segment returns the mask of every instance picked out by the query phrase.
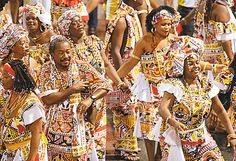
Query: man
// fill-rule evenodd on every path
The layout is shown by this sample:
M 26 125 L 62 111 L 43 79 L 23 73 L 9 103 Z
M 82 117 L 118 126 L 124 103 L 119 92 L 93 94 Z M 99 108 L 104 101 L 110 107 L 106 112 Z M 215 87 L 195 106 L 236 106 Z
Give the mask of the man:
M 48 119 L 47 117 L 48 125 L 47 133 L 48 145 L 48 150 L 49 160 L 59 159 L 60 160 L 73 160 L 77 159 L 82 160 L 87 160 L 85 129 L 85 119 L 92 121 L 96 115 L 97 110 L 94 104 L 95 101 L 103 97 L 110 89 L 110 88 L 106 81 L 92 66 L 85 62 L 78 60 L 73 56 L 71 44 L 64 36 L 56 36 L 50 43 L 49 49 L 52 58 L 51 61 L 44 65 L 37 75 L 37 83 L 41 92 L 42 101 L 47 105 L 48 113 Z M 91 115 L 86 115 L 86 113 L 91 113 Z
M 142 35 L 142 30 L 137 13 L 136 8 L 142 5 L 143 0 L 135 0 L 137 1 L 129 0 L 124 0 L 119 2 L 118 8 L 112 18 L 108 25 L 106 34 L 105 39 L 105 46 L 107 54 L 111 58 L 116 70 L 119 69 L 122 64 L 132 55 L 135 44 L 139 40 Z M 134 104 L 129 102 L 130 103 L 111 104 L 112 109 L 114 113 L 113 120 L 115 127 L 115 137 L 117 141 L 116 146 L 115 144 L 115 149 L 121 151 L 121 155 L 127 160 L 135 160 L 139 159 L 137 155 L 138 147 L 137 142 L 137 138 L 133 136 L 133 132 L 136 119 L 135 120 Z M 131 85 L 134 80 L 137 73 L 135 73 L 138 67 L 132 71 L 127 79 Z M 119 97 L 126 97 L 127 94 L 123 93 Z M 118 93 L 120 94 L 117 90 L 116 92 Z M 111 101 L 114 99 L 110 99 Z M 121 108 L 124 107 L 124 109 Z

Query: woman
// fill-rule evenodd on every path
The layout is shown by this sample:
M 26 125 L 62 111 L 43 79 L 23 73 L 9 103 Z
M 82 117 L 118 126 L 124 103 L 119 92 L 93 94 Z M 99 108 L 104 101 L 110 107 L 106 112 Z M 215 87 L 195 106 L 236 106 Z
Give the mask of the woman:
M 30 53 L 31 57 L 35 59 L 37 63 L 41 65 L 45 63 L 45 62 L 49 60 L 49 43 L 52 36 L 55 35 L 52 29 L 51 22 L 51 18 L 50 14 L 45 11 L 43 7 L 39 2 L 38 4 L 32 5 L 27 5 L 25 6 L 20 8 L 20 20 L 19 20 L 22 25 L 27 28 L 29 35 L 28 34 L 30 41 Z
M 176 12 L 173 8 L 166 6 L 162 6 L 152 10 L 148 15 L 146 21 L 146 25 L 148 33 L 137 43 L 135 48 L 134 53 L 128 61 L 124 64 L 121 67 L 118 71 L 119 76 L 123 77 L 129 73 L 139 61 L 141 64 L 141 72 L 132 88 L 132 92 L 134 96 L 137 100 L 141 102 L 136 106 L 141 107 L 141 111 L 142 115 L 140 119 L 141 123 L 142 135 L 145 139 L 145 142 L 149 159 L 149 161 L 153 161 L 155 154 L 155 141 L 159 141 L 156 129 L 160 128 L 161 120 L 158 116 L 158 109 L 154 107 L 158 107 L 160 102 L 161 97 L 158 92 L 157 88 L 161 81 L 166 78 L 166 72 L 167 72 L 165 63 L 166 57 L 169 52 L 173 52 L 177 53 L 181 51 L 181 45 L 184 45 L 191 38 L 187 37 L 178 37 L 175 35 L 169 33 L 173 31 L 173 27 L 178 16 Z M 201 66 L 205 69 L 203 70 L 212 69 L 212 67 L 209 63 L 201 62 Z M 217 65 L 217 70 L 221 70 L 222 66 Z
M 28 34 L 23 27 L 18 25 L 12 24 L 11 20 L 7 22 L 6 15 L 1 15 L 0 18 L 0 23 L 1 21 L 1 20 L 6 19 L 2 22 L 5 22 L 0 29 L 0 58 L 3 63 L 9 62 L 10 61 L 14 59 L 22 59 L 29 68 L 31 73 L 32 71 L 32 70 L 38 67 L 38 65 L 36 61 L 29 56 L 29 43 Z
M 64 13 L 58 20 L 57 28 L 60 34 L 70 39 L 73 43 L 76 50 L 77 55 L 80 60 L 84 60 L 88 62 L 102 75 L 106 75 L 114 81 L 118 85 L 118 89 L 124 87 L 124 83 L 120 79 L 115 70 L 110 63 L 105 55 L 103 51 L 103 44 L 101 40 L 97 37 L 93 35 L 87 36 L 85 32 L 84 23 L 82 20 L 81 15 L 78 11 L 74 10 L 69 10 Z M 98 101 L 95 103 L 99 106 L 102 106 L 102 110 L 98 113 L 95 130 L 95 134 L 96 138 L 95 137 L 96 149 L 98 150 L 99 158 L 101 159 L 105 159 L 106 135 L 106 110 L 104 101 Z M 91 142 L 91 139 L 88 141 Z
M 3 74 L 1 79 L 3 86 L 5 90 L 9 90 L 10 95 L 6 101 L 3 110 L 3 119 L 1 123 L 1 137 L 4 145 L 6 149 L 2 157 L 3 160 L 11 161 L 15 160 L 20 161 L 30 161 L 28 160 L 46 161 L 48 160 L 46 151 L 47 149 L 46 144 L 47 141 L 43 133 L 43 125 L 45 121 L 45 115 L 42 103 L 34 91 L 36 87 L 35 83 L 28 71 L 22 60 L 14 60 L 3 65 Z
M 196 40 L 192 39 L 178 55 L 174 54 L 170 56 L 171 60 L 167 60 L 166 62 L 171 64 L 169 69 L 173 72 L 170 78 L 162 82 L 158 90 L 165 93 L 160 104 L 159 112 L 168 128 L 163 134 L 163 138 L 160 140 L 163 146 L 162 155 L 162 160 L 184 160 L 188 161 L 193 160 L 224 160 L 216 143 L 206 129 L 205 122 L 211 111 L 213 109 L 225 127 L 228 133 L 228 141 L 234 149 L 236 145 L 236 136 L 226 112 L 217 95 L 219 91 L 217 87 L 209 83 L 206 78 L 202 77 L 201 76 L 200 57 L 203 50 L 203 45 L 198 44 Z

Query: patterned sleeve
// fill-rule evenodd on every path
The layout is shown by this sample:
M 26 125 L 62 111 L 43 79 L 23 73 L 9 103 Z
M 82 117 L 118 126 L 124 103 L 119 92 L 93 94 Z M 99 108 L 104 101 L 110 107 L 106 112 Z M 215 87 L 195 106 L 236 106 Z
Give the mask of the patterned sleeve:
M 44 122 L 46 121 L 45 117 L 45 113 L 43 107 L 44 106 L 40 103 L 37 102 L 33 104 L 32 103 L 31 107 L 27 108 L 23 113 L 24 114 L 22 114 L 25 125 L 27 125 L 31 124 L 40 118 L 42 118 Z
M 108 80 L 103 77 L 100 73 L 98 73 L 96 69 L 92 67 L 89 63 L 80 61 L 78 60 L 77 62 L 78 68 L 80 72 L 80 78 L 84 80 L 89 82 L 90 90 L 94 92 L 100 89 L 103 89 L 111 91 L 112 89 L 111 85 Z
M 163 80 L 159 86 L 158 90 L 160 95 L 163 96 L 165 91 L 166 92 L 167 92 L 174 95 L 176 97 L 177 101 L 180 101 L 183 95 L 183 85 L 179 79 L 175 78 L 168 78 L 170 79 Z

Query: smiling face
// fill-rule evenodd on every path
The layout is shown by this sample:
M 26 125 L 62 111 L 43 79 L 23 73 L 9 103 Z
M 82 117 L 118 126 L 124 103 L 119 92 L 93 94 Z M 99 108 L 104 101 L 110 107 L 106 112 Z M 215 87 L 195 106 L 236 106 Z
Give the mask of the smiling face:
M 189 78 L 193 78 L 193 79 L 197 77 L 198 77 L 198 76 L 200 72 L 200 62 L 198 57 L 196 56 L 198 55 L 191 55 L 187 57 L 184 62 L 184 75 L 188 77 Z
M 73 18 L 71 23 L 69 29 L 70 36 L 79 37 L 79 38 L 82 37 L 83 34 L 85 33 L 84 24 L 81 18 L 82 17 L 77 16 Z
M 171 20 L 169 19 L 166 19 L 162 20 L 155 25 L 156 31 L 156 33 L 162 37 L 167 37 L 169 35 L 171 27 L 172 27 Z
M 30 13 L 26 18 L 26 21 L 27 29 L 30 31 L 28 32 L 35 31 L 39 30 L 40 22 L 39 20 L 34 13 Z
M 54 54 L 53 52 L 52 54 L 53 58 L 55 62 L 55 63 L 59 70 L 61 69 L 62 70 L 67 70 L 69 67 L 71 59 L 71 45 L 67 42 L 58 42 L 55 46 Z

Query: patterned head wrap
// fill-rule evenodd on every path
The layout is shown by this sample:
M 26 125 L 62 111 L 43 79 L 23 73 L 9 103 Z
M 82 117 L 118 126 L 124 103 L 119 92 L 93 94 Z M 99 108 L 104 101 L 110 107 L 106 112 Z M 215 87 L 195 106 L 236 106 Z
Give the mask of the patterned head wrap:
M 58 20 L 57 27 L 57 31 L 62 35 L 68 37 L 70 35 L 69 32 L 69 28 L 73 19 L 73 18 L 77 17 L 81 18 L 80 13 L 75 10 L 69 10 L 62 14 Z
M 27 5 L 23 7 L 20 7 L 19 12 L 19 21 L 25 28 L 26 26 L 26 19 L 31 13 L 35 14 L 35 15 L 40 21 L 44 27 L 49 26 L 51 27 L 51 17 L 50 13 L 47 13 L 42 5 L 43 4 L 38 3 L 34 5 Z
M 165 19 L 172 20 L 173 19 L 173 15 L 168 11 L 164 9 L 162 10 L 161 11 L 156 13 L 153 17 L 151 22 L 153 26 L 157 24 L 159 22 L 163 20 L 167 20 Z
M 183 42 L 181 45 L 179 42 L 177 42 L 181 40 L 174 40 L 170 48 L 171 48 L 173 52 L 170 51 L 169 54 L 168 58 L 165 65 L 166 66 L 166 70 L 168 77 L 177 78 L 177 77 L 181 77 L 184 73 L 184 63 L 185 59 L 195 55 L 200 60 L 201 57 L 204 49 L 204 47 L 203 43 L 200 39 L 194 38 L 188 36 L 182 38 Z M 178 50 L 178 52 L 175 51 Z
M 0 60 L 2 60 L 6 58 L 9 54 L 10 51 L 17 41 L 18 42 L 21 38 L 26 37 L 28 38 L 28 34 L 22 26 L 16 25 L 14 24 L 13 26 L 2 32 L 2 36 L 0 36 Z

